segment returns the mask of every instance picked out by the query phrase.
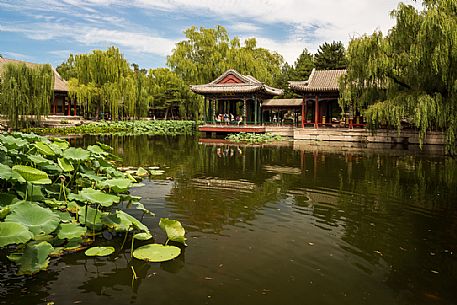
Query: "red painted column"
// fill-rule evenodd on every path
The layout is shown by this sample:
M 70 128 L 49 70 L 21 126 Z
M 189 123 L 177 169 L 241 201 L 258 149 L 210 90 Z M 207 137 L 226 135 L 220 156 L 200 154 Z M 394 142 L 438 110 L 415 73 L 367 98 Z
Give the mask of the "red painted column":
M 303 97 L 302 108 L 302 120 L 301 120 L 302 122 L 301 123 L 303 129 L 305 125 L 304 126 L 305 120 L 305 100 Z
M 316 94 L 315 101 L 315 117 L 314 128 L 318 129 L 319 115 L 319 102 L 318 97 Z

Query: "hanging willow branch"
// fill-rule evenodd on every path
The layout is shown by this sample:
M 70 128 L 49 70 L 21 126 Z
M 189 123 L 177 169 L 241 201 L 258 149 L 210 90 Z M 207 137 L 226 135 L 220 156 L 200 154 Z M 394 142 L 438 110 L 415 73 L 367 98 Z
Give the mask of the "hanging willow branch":
M 6 116 L 11 127 L 15 129 L 28 125 L 33 121 L 41 122 L 42 116 L 49 114 L 50 103 L 53 97 L 54 77 L 54 73 L 50 65 L 37 65 L 29 66 L 23 63 L 8 63 L 3 66 L 3 71 L 0 78 L 0 110 L 1 114 Z

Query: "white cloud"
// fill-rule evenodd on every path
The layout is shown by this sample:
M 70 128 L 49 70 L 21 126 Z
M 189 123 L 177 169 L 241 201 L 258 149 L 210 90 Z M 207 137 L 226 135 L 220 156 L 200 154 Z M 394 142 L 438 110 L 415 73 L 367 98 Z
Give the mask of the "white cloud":
M 259 26 L 252 23 L 242 22 L 235 22 L 229 27 L 235 31 L 244 33 L 245 32 L 253 33 L 258 31 L 260 28 Z

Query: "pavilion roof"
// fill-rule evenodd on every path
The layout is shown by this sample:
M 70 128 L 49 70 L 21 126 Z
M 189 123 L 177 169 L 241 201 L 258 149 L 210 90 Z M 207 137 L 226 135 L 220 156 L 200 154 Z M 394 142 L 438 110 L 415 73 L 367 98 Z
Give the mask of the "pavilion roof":
M 268 99 L 263 101 L 262 104 L 262 108 L 265 107 L 300 107 L 303 102 L 304 101 L 300 98 L 298 99 Z
M 54 73 L 54 91 L 67 92 L 68 92 L 68 84 L 53 67 L 52 68 L 52 69 Z M 3 66 L 9 63 L 18 64 L 25 64 L 30 67 L 37 66 L 41 64 L 27 62 L 13 59 L 0 58 L 0 76 L 3 69 Z
M 346 70 L 317 70 L 313 69 L 307 81 L 289 81 L 289 88 L 297 92 L 339 92 L 339 80 L 341 76 L 346 74 Z
M 265 84 L 261 82 L 252 76 L 248 75 L 243 75 L 233 69 L 229 69 L 215 80 L 207 84 L 201 85 L 191 85 L 191 90 L 196 93 L 201 94 L 233 94 L 254 93 L 258 92 L 263 93 L 270 96 L 278 96 L 283 94 L 283 90 L 272 87 Z M 223 81 L 231 77 L 237 81 L 235 82 L 225 82 Z

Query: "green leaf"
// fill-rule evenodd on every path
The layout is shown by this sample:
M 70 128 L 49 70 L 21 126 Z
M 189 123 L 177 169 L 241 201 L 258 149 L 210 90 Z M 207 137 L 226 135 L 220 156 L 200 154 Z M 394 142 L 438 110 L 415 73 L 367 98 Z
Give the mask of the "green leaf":
M 98 185 L 102 188 L 108 188 L 117 193 L 127 192 L 132 185 L 133 184 L 131 180 L 127 178 L 113 178 L 115 179 L 111 179 L 103 181 Z
M 47 159 L 40 155 L 28 155 L 27 158 L 35 164 L 41 166 L 49 165 L 53 165 L 56 164 L 52 161 Z
M 166 246 L 159 244 L 149 244 L 138 248 L 133 251 L 133 257 L 142 260 L 149 262 L 162 262 L 170 260 L 175 258 L 180 255 L 181 249 L 177 247 L 173 246 Z
M 103 226 L 101 219 L 103 218 L 101 217 L 107 214 L 102 212 L 96 209 L 89 207 L 85 206 L 81 208 L 80 207 L 78 214 L 80 218 L 79 219 L 81 224 L 86 224 L 88 227 L 93 228 L 96 230 L 101 230 Z M 86 208 L 87 210 L 87 216 L 86 213 Z
M 176 220 L 171 220 L 167 218 L 161 218 L 159 223 L 159 227 L 166 232 L 168 239 L 172 241 L 179 242 L 185 245 L 186 245 L 185 231 L 180 222 Z
M 28 145 L 28 141 L 26 140 L 16 138 L 12 136 L 7 135 L 9 136 L 0 135 L 0 140 L 3 144 L 6 147 L 11 150 L 12 149 L 18 149 Z
M 87 229 L 86 227 L 82 227 L 80 224 L 68 223 L 70 224 L 60 224 L 57 233 L 58 238 L 61 239 L 72 239 L 81 237 L 86 235 Z
M 158 176 L 163 174 L 166 172 L 163 170 L 150 170 L 149 173 L 150 171 L 150 175 L 154 176 Z
M 39 170 L 35 168 L 28 166 L 20 165 L 16 165 L 12 167 L 12 171 L 19 173 L 26 181 L 31 183 L 34 184 L 51 184 L 52 182 L 49 178 L 47 173 Z
M 68 142 L 68 141 L 62 139 L 56 138 L 51 139 L 53 140 L 52 144 L 58 147 L 62 150 L 66 150 L 71 145 Z
M 138 233 L 133 235 L 133 238 L 139 240 L 144 240 L 142 241 L 148 240 L 152 238 L 152 235 L 148 232 L 141 232 L 143 233 Z
M 46 143 L 42 142 L 36 142 L 34 145 L 40 153 L 46 156 L 55 156 L 55 154 L 54 152 Z
M 124 231 L 131 231 L 132 229 L 136 229 L 145 232 L 149 233 L 149 229 L 147 227 L 134 217 L 120 210 L 116 210 L 116 214 L 110 214 L 103 218 L 103 223 L 110 228 L 115 230 L 119 232 Z
M 106 156 L 110 154 L 104 150 L 98 145 L 90 145 L 86 148 L 95 155 Z
M 40 207 L 38 204 L 25 201 L 18 203 L 11 207 L 11 213 L 5 219 L 6 222 L 13 222 L 20 223 L 26 226 L 30 232 L 32 232 L 35 237 L 39 235 L 45 235 L 55 231 L 61 219 L 56 215 L 49 209 Z
M 90 152 L 84 149 L 80 148 L 77 148 L 71 147 L 69 148 L 63 152 L 63 157 L 69 160 L 76 161 L 85 161 L 89 159 L 90 157 Z
M 149 175 L 149 172 L 142 167 L 139 167 L 136 172 L 136 175 L 140 177 L 145 177 Z
M 85 255 L 88 256 L 107 256 L 113 253 L 114 253 L 115 249 L 112 247 L 91 247 L 85 251 Z
M 65 159 L 63 158 L 58 158 L 58 164 L 61 169 L 65 172 L 70 172 L 74 170 L 74 168 L 72 164 Z
M 27 181 L 18 173 L 13 171 L 12 170 L 9 166 L 0 163 L 0 179 L 2 179 L 8 181 L 16 181 L 20 183 L 23 183 Z
M 120 199 L 120 197 L 97 190 L 90 188 L 84 188 L 79 192 L 79 196 L 89 203 L 98 204 L 99 204 L 105 207 L 108 207 L 115 203 L 119 203 Z
M 33 238 L 33 234 L 29 231 L 27 227 L 20 223 L 12 222 L 0 222 L 0 248 L 4 247 L 11 244 L 20 244 L 25 243 Z
M 54 249 L 51 244 L 45 241 L 44 242 L 28 244 L 24 252 L 21 256 L 8 256 L 9 259 L 17 263 L 20 267 L 17 275 L 24 275 L 22 274 L 32 275 L 42 270 L 46 270 L 48 268 L 49 258 L 49 254 L 53 252 Z

